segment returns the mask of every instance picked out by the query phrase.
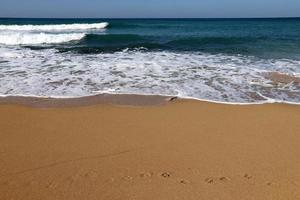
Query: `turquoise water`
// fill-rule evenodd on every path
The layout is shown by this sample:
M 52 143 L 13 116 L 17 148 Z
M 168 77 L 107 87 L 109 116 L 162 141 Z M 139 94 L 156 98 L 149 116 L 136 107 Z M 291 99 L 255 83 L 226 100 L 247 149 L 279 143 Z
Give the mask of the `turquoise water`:
M 16 95 L 69 97 L 93 95 L 105 92 L 116 93 L 129 93 L 175 95 L 221 102 L 240 103 L 283 102 L 300 103 L 300 89 L 298 77 L 300 76 L 300 18 L 291 18 L 288 19 L 130 19 L 0 19 L 0 95 Z M 279 73 L 289 81 L 270 79 L 270 74 Z

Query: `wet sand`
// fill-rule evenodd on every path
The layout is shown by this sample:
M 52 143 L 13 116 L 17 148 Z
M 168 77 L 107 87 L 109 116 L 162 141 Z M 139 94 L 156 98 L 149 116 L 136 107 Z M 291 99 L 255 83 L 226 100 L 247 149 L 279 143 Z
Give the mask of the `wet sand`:
M 126 200 L 143 199 L 147 200 L 190 199 L 198 199 L 275 200 L 290 200 L 300 199 L 300 106 L 277 104 L 243 106 L 218 104 L 189 100 L 170 100 L 160 96 L 156 103 L 146 103 L 140 99 L 132 103 L 125 102 L 121 99 L 111 105 L 106 102 L 80 103 L 58 103 L 48 99 L 46 104 L 40 104 L 31 100 L 2 99 L 0 106 L 0 199 L 31 200 L 39 199 L 48 200 L 73 200 L 89 199 Z

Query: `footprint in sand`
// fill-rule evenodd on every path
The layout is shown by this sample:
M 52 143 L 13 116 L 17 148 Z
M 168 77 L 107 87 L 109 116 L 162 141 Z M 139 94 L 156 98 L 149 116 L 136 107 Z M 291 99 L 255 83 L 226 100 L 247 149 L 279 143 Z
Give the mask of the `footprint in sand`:
M 141 177 L 139 178 L 149 178 L 153 176 L 153 172 L 143 172 L 142 173 L 141 172 L 139 176 Z
M 213 178 L 207 178 L 206 177 L 205 182 L 209 184 L 213 184 L 215 182 Z
M 231 180 L 227 177 L 221 177 L 220 176 L 219 181 L 226 182 L 224 181 L 228 181 Z
M 183 180 L 178 181 L 182 184 L 190 184 L 190 181 L 182 179 Z
M 165 173 L 161 173 L 161 177 L 166 178 L 170 178 L 171 177 L 171 173 L 169 172 L 163 172 Z
M 205 182 L 209 184 L 211 184 L 219 182 L 225 182 L 230 180 L 230 178 L 224 176 L 222 177 L 209 177 L 205 179 Z
M 252 179 L 252 176 L 248 174 L 246 174 L 245 173 L 244 178 L 248 179 Z
M 273 182 L 272 182 L 267 182 L 266 185 L 269 186 L 273 186 L 277 184 Z

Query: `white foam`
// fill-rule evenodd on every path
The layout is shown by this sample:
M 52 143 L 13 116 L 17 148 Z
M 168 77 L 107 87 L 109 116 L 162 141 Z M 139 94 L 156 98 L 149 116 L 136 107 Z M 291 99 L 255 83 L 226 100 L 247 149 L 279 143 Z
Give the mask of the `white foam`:
M 128 51 L 112 53 L 83 55 L 71 53 L 58 53 L 53 49 L 35 51 L 21 48 L 0 48 L 0 94 L 6 96 L 16 96 L 65 97 L 76 97 L 89 96 L 102 93 L 128 94 L 141 94 L 172 95 L 187 98 L 232 104 L 254 104 L 279 102 L 300 103 L 300 84 L 283 85 L 279 84 L 270 84 L 270 81 L 263 76 L 263 72 L 279 71 L 278 72 L 300 75 L 300 61 L 294 60 L 272 60 L 260 59 L 244 56 L 233 56 L 218 54 L 218 55 L 195 53 L 155 52 L 139 51 Z
M 0 31 L 63 31 L 82 30 L 98 29 L 102 29 L 106 28 L 109 24 L 106 22 L 104 22 L 102 23 L 81 24 L 66 24 L 46 25 L 0 25 Z
M 9 33 L 5 32 L 7 33 L 0 33 L 0 44 L 9 45 L 14 45 L 43 44 L 48 44 L 63 43 L 81 39 L 86 35 L 83 33 L 64 33 L 58 34 L 38 33 L 29 33 L 25 32 L 25 33 L 20 32 L 14 33 Z

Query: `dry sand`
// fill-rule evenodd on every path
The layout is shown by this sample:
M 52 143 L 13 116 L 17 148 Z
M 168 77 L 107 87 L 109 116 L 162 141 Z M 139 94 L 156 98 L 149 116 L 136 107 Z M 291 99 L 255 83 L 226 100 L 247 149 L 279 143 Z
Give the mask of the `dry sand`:
M 300 199 L 300 106 L 277 104 L 267 105 L 233 106 L 186 100 L 179 100 L 162 105 L 142 106 L 137 107 L 101 104 L 59 108 L 34 108 L 29 106 L 1 103 L 0 108 L 0 200 L 7 200 L 91 200 L 140 200 L 162 200 L 175 199 L 202 200 L 218 199 L 253 200 Z

